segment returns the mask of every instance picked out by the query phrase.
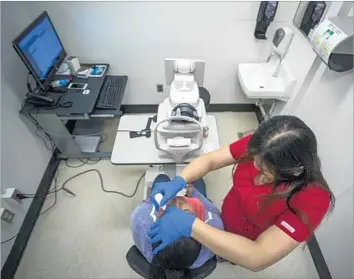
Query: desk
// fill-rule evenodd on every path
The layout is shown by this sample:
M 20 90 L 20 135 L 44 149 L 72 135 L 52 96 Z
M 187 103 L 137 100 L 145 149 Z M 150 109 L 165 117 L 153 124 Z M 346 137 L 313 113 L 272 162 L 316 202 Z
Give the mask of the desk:
M 165 164 L 175 164 L 172 158 L 161 158 L 159 155 L 154 143 L 153 133 L 150 138 L 142 137 L 130 139 L 129 132 L 124 132 L 124 130 L 135 130 L 139 131 L 146 127 L 147 119 L 153 114 L 126 114 L 120 118 L 120 121 L 112 153 L 111 160 L 112 164 L 123 165 L 130 165 L 135 164 L 142 165 Z M 218 132 L 215 115 L 207 115 L 207 124 L 209 128 L 209 136 L 203 140 L 202 154 L 204 154 L 219 149 L 220 145 Z M 186 163 L 190 162 L 193 158 L 186 157 Z M 156 123 L 152 122 L 151 129 L 155 129 Z
M 97 157 L 110 157 L 112 152 L 95 152 L 97 153 L 82 152 L 80 148 L 72 136 L 73 128 L 77 121 L 84 120 L 89 120 L 95 118 L 102 118 L 102 123 L 104 118 L 118 117 L 122 114 L 120 105 L 115 110 L 110 110 L 96 109 L 95 106 L 99 96 L 105 78 L 109 70 L 107 63 L 107 69 L 104 76 L 100 77 L 91 77 L 87 79 L 74 78 L 72 82 L 80 82 L 87 83 L 88 85 L 87 89 L 90 89 L 90 93 L 85 95 L 75 90 L 69 90 L 65 93 L 58 93 L 63 95 L 60 100 L 61 103 L 70 101 L 72 104 L 71 108 L 59 107 L 51 109 L 35 106 L 26 103 L 20 110 L 20 114 L 33 119 L 42 127 L 43 131 L 49 135 L 59 150 L 61 158 L 74 158 Z M 122 76 L 122 79 L 123 93 L 127 83 L 128 77 Z M 61 79 L 66 77 L 61 75 L 54 78 L 56 79 Z

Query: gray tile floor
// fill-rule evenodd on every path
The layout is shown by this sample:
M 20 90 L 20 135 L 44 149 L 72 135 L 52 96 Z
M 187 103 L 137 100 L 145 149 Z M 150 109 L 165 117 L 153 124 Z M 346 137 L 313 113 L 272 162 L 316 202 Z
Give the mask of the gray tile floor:
M 100 188 L 98 175 L 92 172 L 70 181 L 67 185 L 77 196 L 72 197 L 62 191 L 58 193 L 58 200 L 56 206 L 49 212 L 39 218 L 34 229 L 17 272 L 16 278 L 134 278 L 140 278 L 129 267 L 125 260 L 125 255 L 132 244 L 129 226 L 130 214 L 142 197 L 142 186 L 134 198 L 128 199 L 118 195 L 103 193 Z M 319 278 L 307 248 L 300 247 L 291 254 L 275 265 L 261 272 L 254 273 L 238 266 L 233 266 L 227 263 L 220 264 L 209 278 L 227 279 L 232 278 Z M 78 168 L 69 168 L 62 162 L 59 168 L 58 182 L 60 186 L 65 180 L 79 172 L 94 168 L 99 169 L 102 174 L 105 188 L 124 192 L 131 193 L 138 179 L 145 171 L 145 166 L 114 166 L 107 160 L 103 160 L 95 165 L 88 165 Z M 216 113 L 221 144 L 227 144 L 237 139 L 238 132 L 257 128 L 257 119 L 253 113 Z M 207 175 L 206 179 L 208 197 L 213 200 L 216 205 L 220 206 L 223 198 L 231 185 L 231 166 Z M 51 205 L 54 197 L 50 196 L 46 200 L 44 208 Z M 80 164 L 73 159 L 70 164 Z

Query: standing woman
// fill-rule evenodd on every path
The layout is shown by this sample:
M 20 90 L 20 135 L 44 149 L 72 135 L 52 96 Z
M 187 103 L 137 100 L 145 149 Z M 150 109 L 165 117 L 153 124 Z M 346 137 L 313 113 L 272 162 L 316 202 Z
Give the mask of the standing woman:
M 225 198 L 222 207 L 222 217 L 226 231 L 219 230 L 199 220 L 189 213 L 173 207 L 168 207 L 163 217 L 151 227 L 148 233 L 152 243 L 162 242 L 153 252 L 156 253 L 177 239 L 183 236 L 193 238 L 222 258 L 253 271 L 259 271 L 274 264 L 291 252 L 302 242 L 306 241 L 318 226 L 326 214 L 334 208 L 334 197 L 321 172 L 320 162 L 317 152 L 317 143 L 314 133 L 303 121 L 296 117 L 283 115 L 274 117 L 261 123 L 258 129 L 252 134 L 216 151 L 200 156 L 189 164 L 180 175 L 169 182 L 157 184 L 151 194 L 152 198 L 158 193 L 162 193 L 164 197 L 160 205 L 163 205 L 171 199 L 188 184 L 204 176 L 210 172 L 229 165 L 237 164 L 233 174 L 233 186 Z

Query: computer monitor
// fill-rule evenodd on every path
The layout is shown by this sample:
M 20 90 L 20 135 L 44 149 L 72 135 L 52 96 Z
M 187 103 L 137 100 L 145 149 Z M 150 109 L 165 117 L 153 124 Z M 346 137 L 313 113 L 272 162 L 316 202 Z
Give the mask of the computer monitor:
M 51 21 L 47 12 L 44 12 L 36 19 L 17 37 L 13 41 L 13 46 L 16 51 L 42 90 L 47 90 L 57 70 L 67 55 L 65 50 Z

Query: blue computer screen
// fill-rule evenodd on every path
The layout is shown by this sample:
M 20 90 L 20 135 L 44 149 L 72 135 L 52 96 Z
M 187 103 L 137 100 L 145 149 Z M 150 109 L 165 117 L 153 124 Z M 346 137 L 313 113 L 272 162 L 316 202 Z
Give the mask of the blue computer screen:
M 49 71 L 56 62 L 60 54 L 63 50 L 62 46 L 50 21 L 48 17 L 44 17 L 31 31 L 26 34 L 18 44 L 22 52 L 26 57 L 38 76 L 41 80 L 45 79 Z

